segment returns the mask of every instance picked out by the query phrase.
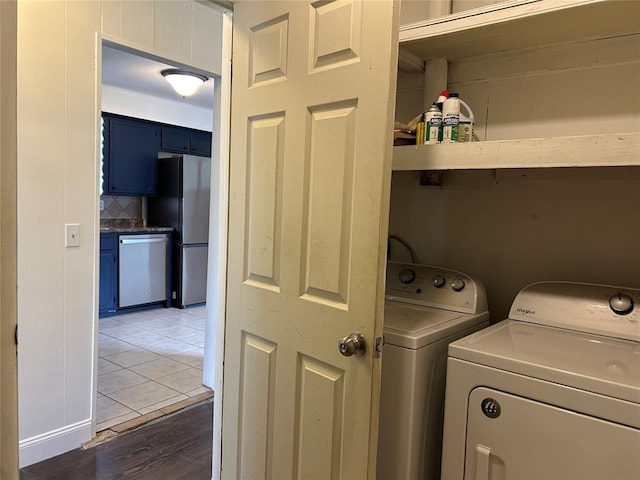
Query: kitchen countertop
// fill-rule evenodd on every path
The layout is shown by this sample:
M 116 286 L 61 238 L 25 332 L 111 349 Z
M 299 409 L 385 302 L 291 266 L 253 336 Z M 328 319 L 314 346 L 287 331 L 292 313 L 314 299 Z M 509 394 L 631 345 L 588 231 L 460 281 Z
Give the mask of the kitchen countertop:
M 151 226 L 145 227 L 104 227 L 100 226 L 100 233 L 162 233 L 173 232 L 174 229 L 171 227 Z

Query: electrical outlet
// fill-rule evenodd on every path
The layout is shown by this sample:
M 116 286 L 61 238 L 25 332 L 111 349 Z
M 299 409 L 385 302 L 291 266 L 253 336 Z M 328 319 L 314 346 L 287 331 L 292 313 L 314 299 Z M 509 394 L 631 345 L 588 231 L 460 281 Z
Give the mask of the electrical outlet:
M 104 211 L 104 200 L 102 199 L 100 199 L 99 203 L 100 207 L 100 211 Z
M 80 224 L 65 224 L 65 247 L 80 247 Z

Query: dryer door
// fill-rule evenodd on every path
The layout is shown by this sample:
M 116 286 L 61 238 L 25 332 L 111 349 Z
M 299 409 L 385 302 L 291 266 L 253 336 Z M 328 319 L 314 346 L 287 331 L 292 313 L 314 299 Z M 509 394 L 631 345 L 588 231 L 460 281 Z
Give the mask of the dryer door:
M 483 387 L 472 390 L 469 401 L 466 448 L 465 479 L 482 480 L 494 479 L 579 480 L 588 479 L 617 480 L 640 478 L 640 457 L 637 452 L 640 441 L 640 430 L 621 425 Z

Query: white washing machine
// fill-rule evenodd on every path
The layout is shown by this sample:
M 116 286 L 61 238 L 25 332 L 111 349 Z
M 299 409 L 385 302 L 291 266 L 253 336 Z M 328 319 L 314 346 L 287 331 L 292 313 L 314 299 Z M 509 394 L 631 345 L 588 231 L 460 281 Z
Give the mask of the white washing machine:
M 437 479 L 440 463 L 447 349 L 449 343 L 488 325 L 489 316 L 484 288 L 478 281 L 460 272 L 429 266 L 389 262 L 387 266 L 384 324 L 384 346 L 382 358 L 382 370 L 377 479 L 381 480 L 420 479 Z
M 526 287 L 515 297 L 508 319 L 454 342 L 449 346 L 442 468 L 442 480 L 480 479 L 565 480 L 638 480 L 640 476 L 640 290 L 604 286 L 546 281 Z

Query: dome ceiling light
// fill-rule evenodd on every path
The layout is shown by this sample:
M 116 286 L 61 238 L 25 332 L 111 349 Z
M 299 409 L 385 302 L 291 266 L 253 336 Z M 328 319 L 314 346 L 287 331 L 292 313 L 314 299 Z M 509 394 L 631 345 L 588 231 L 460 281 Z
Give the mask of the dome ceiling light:
M 208 79 L 208 77 L 188 71 L 179 69 L 168 69 L 160 71 L 162 75 L 177 93 L 184 98 L 194 95 L 198 90 Z

